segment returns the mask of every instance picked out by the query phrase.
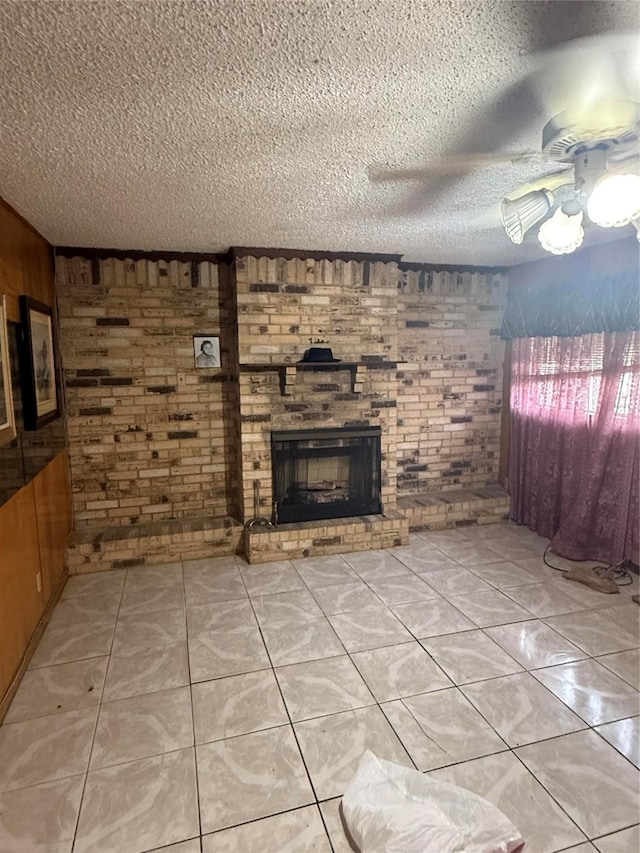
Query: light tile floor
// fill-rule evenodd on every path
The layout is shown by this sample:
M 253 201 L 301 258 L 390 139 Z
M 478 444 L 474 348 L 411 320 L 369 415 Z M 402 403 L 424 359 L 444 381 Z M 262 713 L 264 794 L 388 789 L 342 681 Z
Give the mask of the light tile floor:
M 541 561 L 546 542 L 525 529 L 507 523 L 412 536 L 408 547 L 256 566 L 229 557 L 70 578 L 0 731 L 0 853 L 179 853 L 349 851 L 338 809 L 340 797 L 364 749 L 477 792 L 495 803 L 522 830 L 529 852 L 637 853 L 639 847 L 639 613 L 630 596 L 637 584 L 609 597 L 566 581 Z

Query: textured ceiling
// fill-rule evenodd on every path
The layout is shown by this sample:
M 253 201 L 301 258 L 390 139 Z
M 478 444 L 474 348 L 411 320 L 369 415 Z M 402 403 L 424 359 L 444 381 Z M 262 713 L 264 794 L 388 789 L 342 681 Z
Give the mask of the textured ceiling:
M 0 194 L 55 244 L 185 251 L 219 251 L 233 245 L 402 253 L 409 259 L 435 263 L 510 264 L 542 257 L 535 238 L 513 247 L 499 225 L 499 199 L 541 172 L 541 163 L 486 165 L 469 174 L 431 175 L 420 180 L 375 180 L 382 170 L 421 167 L 449 152 L 539 149 L 541 129 L 551 112 L 568 105 L 584 71 L 577 63 L 533 88 L 528 74 L 539 62 L 530 53 L 579 37 L 639 27 L 640 14 L 637 2 L 553 2 L 485 0 L 253 0 L 54 2 L 0 2 Z M 623 235 L 612 229 L 590 234 L 586 242 Z

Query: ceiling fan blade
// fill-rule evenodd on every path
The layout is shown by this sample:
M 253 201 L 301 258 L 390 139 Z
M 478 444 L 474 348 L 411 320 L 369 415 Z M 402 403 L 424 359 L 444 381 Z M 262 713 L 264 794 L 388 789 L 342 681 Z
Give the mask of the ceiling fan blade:
M 548 50 L 544 50 L 535 55 L 536 66 L 530 77 L 530 84 L 536 92 L 539 102 L 544 105 L 549 118 L 564 112 L 569 122 L 588 126 L 601 127 L 616 123 L 619 117 L 610 114 L 616 103 L 622 101 L 637 102 L 639 98 L 640 62 L 640 34 L 635 32 L 611 32 L 579 38 Z
M 640 152 L 637 147 L 616 158 L 615 154 L 608 160 L 608 171 L 627 171 L 630 169 L 636 171 L 640 166 Z
M 434 159 L 423 166 L 414 168 L 405 168 L 373 167 L 368 171 L 369 181 L 384 183 L 388 182 L 422 180 L 430 178 L 435 174 L 452 174 L 456 173 L 465 174 L 484 166 L 490 167 L 496 165 L 536 162 L 543 160 L 541 152 L 527 151 L 525 152 L 481 152 L 469 154 L 454 154 Z
M 530 192 L 543 189 L 554 191 L 560 187 L 565 185 L 574 183 L 574 167 L 570 164 L 564 169 L 543 174 L 527 182 L 508 194 L 508 199 L 516 199 Z

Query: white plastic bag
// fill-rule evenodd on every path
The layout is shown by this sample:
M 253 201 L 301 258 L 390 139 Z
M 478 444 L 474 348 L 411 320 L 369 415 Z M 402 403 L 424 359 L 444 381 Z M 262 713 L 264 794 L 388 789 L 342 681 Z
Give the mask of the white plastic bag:
M 366 750 L 342 798 L 343 815 L 352 838 L 362 853 L 517 853 L 523 849 L 524 841 L 515 827 L 497 808 L 483 798 L 455 785 L 434 780 L 417 771 L 381 759 Z

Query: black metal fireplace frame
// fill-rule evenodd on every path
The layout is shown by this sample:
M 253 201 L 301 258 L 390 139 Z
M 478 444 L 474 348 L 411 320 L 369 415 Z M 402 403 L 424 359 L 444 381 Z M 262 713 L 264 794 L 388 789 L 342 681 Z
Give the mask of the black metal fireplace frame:
M 381 461 L 381 427 L 354 427 L 331 428 L 275 431 L 271 433 L 271 451 L 274 504 L 274 520 L 281 523 L 329 520 L 333 518 L 345 518 L 379 514 L 383 511 L 380 497 L 382 470 Z M 306 504 L 288 504 L 280 500 L 280 489 L 278 485 L 276 463 L 281 452 L 277 445 L 286 442 L 294 442 L 310 440 L 327 441 L 346 438 L 351 439 L 361 438 L 374 440 L 374 455 L 371 464 L 371 478 L 372 494 L 363 500 L 347 500 L 334 503 Z M 314 455 L 336 455 L 336 448 L 329 446 L 325 448 L 314 448 Z

